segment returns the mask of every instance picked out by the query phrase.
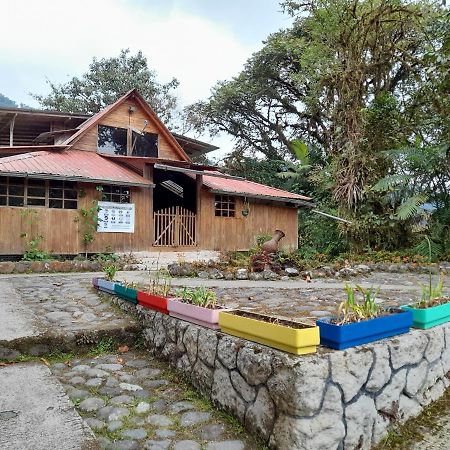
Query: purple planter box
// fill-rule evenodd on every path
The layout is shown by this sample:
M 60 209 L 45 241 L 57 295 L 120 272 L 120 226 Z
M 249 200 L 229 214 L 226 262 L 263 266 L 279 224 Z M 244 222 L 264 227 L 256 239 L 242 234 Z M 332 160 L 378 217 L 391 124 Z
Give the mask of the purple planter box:
M 98 277 L 94 277 L 93 279 L 92 277 L 92 285 L 97 288 L 98 288 L 98 282 L 99 278 Z
M 167 305 L 170 316 L 213 329 L 219 329 L 219 311 L 223 311 L 223 309 L 212 309 L 184 303 L 176 299 L 168 299 Z

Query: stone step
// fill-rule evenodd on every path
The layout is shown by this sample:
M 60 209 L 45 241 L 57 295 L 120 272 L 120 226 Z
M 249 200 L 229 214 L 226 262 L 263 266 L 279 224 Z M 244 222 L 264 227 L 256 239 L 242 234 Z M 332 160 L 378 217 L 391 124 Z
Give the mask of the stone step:
M 51 373 L 45 365 L 28 363 L 11 365 L 0 368 L 0 384 L 2 391 L 0 398 L 0 449 L 5 450 L 46 450 L 53 449 L 76 450 L 96 450 L 100 447 L 93 433 L 76 411 L 65 393 L 61 384 Z

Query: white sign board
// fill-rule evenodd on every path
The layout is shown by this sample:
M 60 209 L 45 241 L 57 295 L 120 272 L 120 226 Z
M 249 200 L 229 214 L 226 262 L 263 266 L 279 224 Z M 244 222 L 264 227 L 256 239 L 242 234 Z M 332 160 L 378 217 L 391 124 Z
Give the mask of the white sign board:
M 110 202 L 105 202 L 99 201 L 98 205 L 100 209 L 98 213 L 98 221 L 97 232 L 111 232 L 134 233 L 135 211 L 135 204 L 126 204 Z

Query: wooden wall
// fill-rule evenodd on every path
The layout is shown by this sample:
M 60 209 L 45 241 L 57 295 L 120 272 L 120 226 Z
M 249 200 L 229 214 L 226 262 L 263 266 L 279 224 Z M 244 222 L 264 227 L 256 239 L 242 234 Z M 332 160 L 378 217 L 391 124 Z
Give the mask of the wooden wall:
M 298 249 L 298 217 L 297 208 L 264 203 L 250 198 L 249 215 L 245 218 L 241 212 L 244 208 L 243 197 L 236 197 L 236 217 L 216 217 L 214 209 L 214 195 L 202 189 L 200 227 L 201 232 L 199 244 L 199 248 L 204 249 L 233 251 L 238 250 L 247 250 L 254 245 L 256 236 L 264 234 L 272 235 L 276 228 L 283 231 L 286 235 L 281 242 L 280 248 L 288 250 Z
M 77 210 L 41 208 L 0 207 L 0 254 L 24 254 L 26 243 L 32 237 L 42 235 L 44 238 L 40 246 L 43 250 L 57 254 L 75 254 L 84 252 L 84 244 L 81 237 L 82 227 L 79 221 L 79 214 Z M 114 251 L 126 252 L 133 251 L 151 251 L 152 222 L 150 208 L 150 193 L 148 188 L 132 188 L 132 201 L 135 205 L 135 233 L 94 233 L 95 240 L 88 246 L 88 252 L 104 252 L 109 248 Z M 100 195 L 95 188 L 96 184 L 79 184 L 79 189 L 83 189 L 86 195 L 78 201 L 79 208 L 90 208 L 94 199 L 99 199 Z M 37 211 L 37 215 L 30 226 L 30 216 L 26 214 L 27 209 Z M 21 233 L 26 233 L 31 237 L 21 238 Z
M 160 133 L 153 121 L 138 104 L 130 100 L 127 100 L 103 118 L 98 124 L 103 125 L 126 128 L 130 126 L 138 130 L 142 130 L 144 126 L 144 120 L 148 120 L 148 124 L 144 131 L 148 132 L 157 133 L 159 136 L 159 158 L 174 160 L 182 160 L 181 156 L 173 149 L 173 144 Z M 97 152 L 97 125 L 92 128 L 74 144 L 73 149 L 91 151 Z M 129 109 L 132 105 L 136 110 L 131 114 L 129 114 Z

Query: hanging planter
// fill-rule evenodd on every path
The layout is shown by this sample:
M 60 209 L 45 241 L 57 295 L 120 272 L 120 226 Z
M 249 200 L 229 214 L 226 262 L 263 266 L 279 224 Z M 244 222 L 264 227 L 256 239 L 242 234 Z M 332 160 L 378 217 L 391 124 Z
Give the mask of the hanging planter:
M 117 283 L 116 283 L 114 288 L 114 292 L 122 299 L 134 304 L 138 304 L 137 297 L 137 290 L 131 287 Z
M 145 292 L 139 291 L 137 293 L 137 298 L 138 304 L 148 308 L 153 309 L 165 314 L 168 314 L 168 299 L 165 297 Z
M 223 332 L 287 352 L 298 355 L 312 353 L 316 352 L 319 341 L 319 328 L 315 326 L 265 315 L 239 310 L 233 311 L 224 311 L 219 313 L 219 322 L 222 333 Z
M 409 332 L 413 320 L 411 312 L 397 309 L 386 311 L 386 314 L 375 318 L 352 323 L 341 324 L 335 323 L 337 318 L 325 318 L 317 320 L 317 324 L 320 329 L 320 344 L 335 349 L 340 350 L 375 341 L 385 338 Z

